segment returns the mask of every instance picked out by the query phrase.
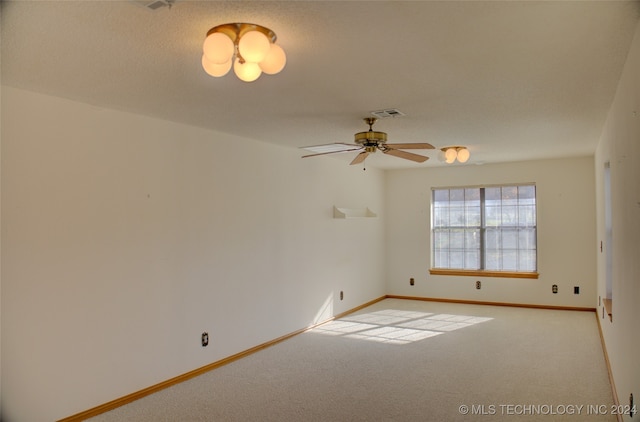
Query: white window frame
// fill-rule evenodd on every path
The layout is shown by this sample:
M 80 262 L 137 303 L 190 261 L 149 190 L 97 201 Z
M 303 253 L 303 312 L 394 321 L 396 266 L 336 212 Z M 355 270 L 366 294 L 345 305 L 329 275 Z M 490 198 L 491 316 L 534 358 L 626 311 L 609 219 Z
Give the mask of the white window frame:
M 458 275 L 524 278 L 538 278 L 537 265 L 538 258 L 537 243 L 537 196 L 535 183 L 442 187 L 433 187 L 431 197 L 431 258 L 430 275 Z M 512 243 L 508 246 L 503 245 L 509 234 Z M 442 199 L 436 202 L 436 193 Z M 487 193 L 493 200 L 484 198 Z M 439 205 L 449 201 L 449 205 Z M 512 259 L 504 259 L 511 254 Z M 510 209 L 511 213 L 506 212 L 506 208 Z M 511 221 L 504 222 L 509 217 Z M 515 190 L 516 197 L 512 197 Z

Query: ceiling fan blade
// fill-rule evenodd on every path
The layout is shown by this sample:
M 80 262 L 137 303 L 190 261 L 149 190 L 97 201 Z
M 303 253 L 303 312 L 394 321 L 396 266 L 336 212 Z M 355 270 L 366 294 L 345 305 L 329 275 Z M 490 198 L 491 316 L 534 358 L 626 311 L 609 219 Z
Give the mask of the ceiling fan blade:
M 320 153 L 321 152 L 338 151 L 361 146 L 357 144 L 338 142 L 333 143 L 323 144 L 307 146 L 300 147 L 301 149 L 305 149 L 309 151 L 314 152 Z
M 396 149 L 434 149 L 436 148 L 432 145 L 428 143 L 395 143 L 391 144 L 385 144 L 389 147 Z
M 352 165 L 359 164 L 365 160 L 369 154 L 369 152 L 363 151 L 354 158 L 354 160 L 349 164 Z
M 394 149 L 387 149 L 386 151 L 382 151 L 386 154 L 392 155 L 401 158 L 421 163 L 429 159 L 429 157 Z
M 333 151 L 325 152 L 318 153 L 305 155 L 300 158 L 304 158 L 317 156 L 339 153 L 349 152 L 354 151 L 358 151 L 363 149 L 360 146 L 359 148 L 355 148 L 346 150 Z

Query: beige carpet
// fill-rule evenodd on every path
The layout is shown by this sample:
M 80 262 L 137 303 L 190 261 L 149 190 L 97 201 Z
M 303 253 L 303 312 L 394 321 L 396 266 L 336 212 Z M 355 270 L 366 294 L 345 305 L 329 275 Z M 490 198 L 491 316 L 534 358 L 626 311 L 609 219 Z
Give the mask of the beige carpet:
M 613 401 L 595 315 L 591 312 L 549 310 L 386 299 L 358 312 L 327 324 L 193 379 L 91 419 L 92 422 L 123 421 L 495 421 L 616 421 L 609 411 Z

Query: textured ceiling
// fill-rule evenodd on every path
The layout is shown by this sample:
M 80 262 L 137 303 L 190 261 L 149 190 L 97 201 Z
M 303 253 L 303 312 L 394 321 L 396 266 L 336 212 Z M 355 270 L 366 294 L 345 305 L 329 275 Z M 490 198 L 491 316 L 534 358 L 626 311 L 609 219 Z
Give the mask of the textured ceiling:
M 455 144 L 468 146 L 472 155 L 469 163 L 488 163 L 593 154 L 640 15 L 639 1 L 610 1 L 342 1 L 182 1 L 153 11 L 130 1 L 2 1 L 1 6 L 1 76 L 3 84 L 89 103 L 95 106 L 126 111 L 207 128 L 293 148 L 317 144 L 352 141 L 354 133 L 367 129 L 361 119 L 378 109 L 397 108 L 407 116 L 380 120 L 374 128 L 388 133 L 389 142 L 429 142 L 438 147 Z M 231 74 L 219 79 L 207 76 L 200 66 L 202 40 L 210 27 L 229 22 L 251 22 L 272 28 L 287 54 L 288 64 L 279 75 L 264 75 L 253 83 L 242 83 Z M 432 159 L 422 165 L 377 153 L 366 160 L 369 167 L 394 168 L 440 165 L 434 151 L 426 152 Z M 344 153 L 340 159 L 351 160 L 356 153 Z

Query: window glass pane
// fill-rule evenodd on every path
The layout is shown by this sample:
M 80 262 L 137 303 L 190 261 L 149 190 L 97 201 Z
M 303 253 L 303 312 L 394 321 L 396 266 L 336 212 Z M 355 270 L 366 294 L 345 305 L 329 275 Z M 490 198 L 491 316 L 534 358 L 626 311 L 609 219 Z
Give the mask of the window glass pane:
M 516 250 L 518 246 L 518 241 L 517 230 L 513 229 L 502 229 L 502 246 L 503 250 Z
M 450 232 L 450 248 L 453 249 L 457 249 L 461 250 L 464 249 L 464 230 L 462 229 L 452 229 Z
M 536 271 L 536 260 L 535 255 L 536 257 L 535 251 L 519 251 L 518 271 L 526 271 L 531 272 Z
M 434 208 L 433 212 L 434 226 L 437 227 L 447 227 L 449 224 L 449 212 L 448 208 Z
M 498 205 L 485 205 L 485 226 L 490 227 L 497 227 L 501 225 L 501 207 Z
M 494 271 L 500 270 L 501 262 L 501 255 L 498 250 L 494 249 L 487 249 L 485 253 L 485 264 L 484 268 L 487 270 Z
M 501 197 L 503 205 L 516 205 L 518 200 L 518 187 L 513 186 L 511 187 L 506 187 L 506 186 L 501 188 Z
M 501 212 L 501 225 L 506 226 L 516 226 L 518 217 L 517 206 L 507 205 L 503 205 Z
M 479 251 L 480 247 L 480 229 L 466 229 L 465 232 L 465 249 L 471 249 Z
M 465 190 L 463 189 L 454 189 L 450 190 L 450 206 L 462 206 L 464 201 L 464 194 Z
M 487 229 L 485 232 L 485 249 L 491 249 L 498 250 L 501 244 L 500 239 L 500 230 L 496 229 Z
M 465 208 L 466 222 L 466 227 L 481 227 L 481 211 L 480 206 L 469 206 L 469 205 Z
M 535 205 L 522 205 L 518 207 L 518 225 L 522 227 L 530 227 L 535 226 L 536 221 L 535 210 Z
M 461 207 L 455 206 L 457 207 L 450 207 L 450 226 L 459 227 L 464 227 L 465 223 L 464 206 L 459 206 Z
M 434 254 L 434 267 L 437 268 L 449 268 L 448 251 L 444 250 L 436 250 Z
M 513 250 L 502 250 L 502 267 L 498 270 L 507 271 L 516 271 L 518 262 L 517 257 L 517 251 Z
M 471 229 L 465 229 L 465 269 L 481 269 L 481 265 L 480 261 L 481 257 L 480 248 L 480 228 L 473 228 Z
M 480 206 L 480 188 L 466 188 L 465 191 L 465 201 L 470 205 Z
M 449 190 L 434 190 L 433 193 L 434 206 L 437 207 L 444 207 L 448 206 L 449 198 Z
M 464 268 L 463 263 L 464 265 L 464 252 L 462 251 L 451 251 L 449 255 L 450 257 L 449 268 L 458 269 L 462 269 Z
M 500 201 L 502 196 L 501 193 L 501 188 L 499 187 L 487 187 L 489 188 L 485 188 L 485 199 L 487 203 L 487 205 L 491 205 L 496 203 Z
M 438 231 L 434 231 L 434 246 L 436 251 L 442 249 L 448 249 L 449 247 L 449 230 L 436 230 Z
M 528 186 L 518 186 L 518 202 L 522 205 L 526 205 L 535 204 L 535 186 L 532 185 Z
M 531 228 L 532 229 L 521 229 L 518 231 L 519 235 L 518 245 L 520 250 L 536 250 L 536 234 L 535 229 Z
M 480 255 L 479 250 L 469 250 L 465 251 L 465 269 L 471 269 L 469 270 L 479 269 L 481 268 L 480 263 Z

